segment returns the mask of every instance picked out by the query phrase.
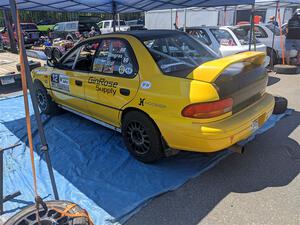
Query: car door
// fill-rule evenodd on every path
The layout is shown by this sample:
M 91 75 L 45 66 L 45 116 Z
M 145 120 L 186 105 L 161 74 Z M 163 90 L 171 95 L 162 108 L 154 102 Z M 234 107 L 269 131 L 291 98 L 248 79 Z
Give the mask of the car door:
M 89 78 L 94 55 L 98 46 L 98 40 L 93 40 L 79 44 L 75 47 L 60 60 L 58 67 L 54 68 L 51 77 L 51 89 L 54 96 L 56 102 L 68 108 L 84 114 L 89 114 L 85 98 L 85 87 Z
M 134 53 L 128 41 L 124 39 L 112 38 L 104 38 L 101 42 L 93 62 L 92 72 L 86 85 L 85 94 L 87 101 L 89 111 L 91 112 L 93 116 L 105 122 L 119 128 L 120 124 L 119 118 L 121 109 L 133 99 L 138 91 L 139 85 L 138 64 Z

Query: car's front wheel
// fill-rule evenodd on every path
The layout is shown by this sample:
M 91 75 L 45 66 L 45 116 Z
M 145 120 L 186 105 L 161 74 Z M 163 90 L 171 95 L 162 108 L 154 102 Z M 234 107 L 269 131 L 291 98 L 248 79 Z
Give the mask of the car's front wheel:
M 136 159 L 145 163 L 151 163 L 157 161 L 163 157 L 163 146 L 160 132 L 159 131 L 151 119 L 146 115 L 140 112 L 136 111 L 130 111 L 123 116 L 122 123 L 122 133 L 125 144 L 128 150 Z
M 38 104 L 40 109 L 42 113 L 49 114 L 56 114 L 59 110 L 58 106 L 57 105 L 53 100 L 52 102 L 51 96 L 48 94 L 46 89 L 40 81 L 36 80 L 34 83 L 34 86 L 36 94 Z

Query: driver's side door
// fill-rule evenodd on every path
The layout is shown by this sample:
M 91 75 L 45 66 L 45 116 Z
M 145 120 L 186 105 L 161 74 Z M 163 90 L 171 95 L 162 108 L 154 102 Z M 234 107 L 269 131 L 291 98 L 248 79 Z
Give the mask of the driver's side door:
M 58 67 L 54 68 L 52 73 L 50 82 L 51 88 L 55 101 L 59 104 L 68 108 L 76 111 L 82 113 L 88 114 L 87 106 L 85 98 L 85 89 L 89 76 L 90 70 L 92 65 L 94 54 L 98 46 L 97 41 L 94 40 L 93 43 L 86 42 L 75 47 L 60 60 Z

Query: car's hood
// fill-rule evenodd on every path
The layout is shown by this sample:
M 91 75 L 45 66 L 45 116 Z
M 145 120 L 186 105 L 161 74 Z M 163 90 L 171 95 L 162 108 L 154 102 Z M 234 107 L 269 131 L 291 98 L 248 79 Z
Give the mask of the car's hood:
M 258 65 L 263 65 L 265 60 L 265 53 L 261 52 L 244 52 L 242 53 L 241 53 L 229 56 L 214 60 L 204 63 L 191 72 L 187 77 L 187 78 L 191 79 L 200 80 L 206 82 L 214 82 L 223 71 L 231 65 L 233 64 L 245 62 Z

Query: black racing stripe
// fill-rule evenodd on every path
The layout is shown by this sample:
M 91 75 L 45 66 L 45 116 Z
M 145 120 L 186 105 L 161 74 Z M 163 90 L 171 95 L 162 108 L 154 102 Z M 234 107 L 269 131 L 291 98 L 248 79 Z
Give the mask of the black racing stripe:
M 83 98 L 76 96 L 72 95 L 68 93 L 56 90 L 49 88 L 45 88 L 48 90 L 54 91 L 59 93 L 64 94 L 68 96 L 72 97 L 86 101 L 99 105 L 113 109 L 120 111 L 124 111 L 121 109 L 120 109 L 107 105 L 97 102 Z

